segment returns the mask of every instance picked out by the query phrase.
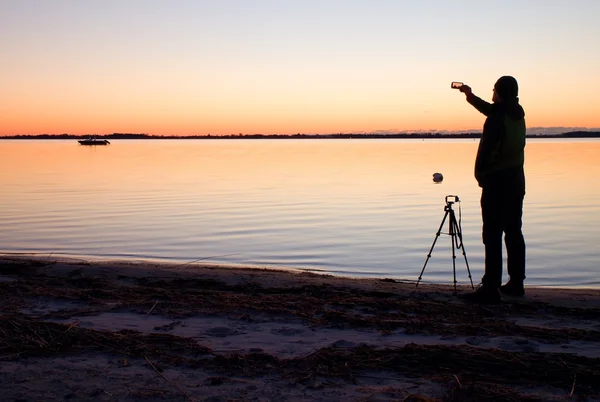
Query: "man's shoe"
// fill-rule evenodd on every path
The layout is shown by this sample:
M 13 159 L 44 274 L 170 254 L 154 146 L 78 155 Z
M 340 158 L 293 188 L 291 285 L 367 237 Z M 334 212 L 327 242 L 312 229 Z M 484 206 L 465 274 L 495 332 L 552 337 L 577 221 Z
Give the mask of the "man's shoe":
M 501 304 L 502 300 L 500 292 L 496 288 L 492 288 L 482 285 L 474 292 L 462 295 L 458 297 L 467 302 L 475 303 L 480 304 Z
M 524 296 L 525 292 L 524 291 L 524 286 L 522 281 L 513 281 L 509 280 L 505 285 L 500 286 L 500 289 L 499 289 L 501 293 L 510 296 L 515 296 L 520 297 Z

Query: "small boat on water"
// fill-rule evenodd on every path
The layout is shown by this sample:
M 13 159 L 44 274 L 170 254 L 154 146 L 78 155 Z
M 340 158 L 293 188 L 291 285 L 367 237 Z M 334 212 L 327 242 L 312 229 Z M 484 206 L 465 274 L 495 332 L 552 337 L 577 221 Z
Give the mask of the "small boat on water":
M 109 141 L 104 139 L 88 138 L 89 139 L 82 140 L 78 140 L 79 144 L 82 145 L 109 145 L 110 143 Z

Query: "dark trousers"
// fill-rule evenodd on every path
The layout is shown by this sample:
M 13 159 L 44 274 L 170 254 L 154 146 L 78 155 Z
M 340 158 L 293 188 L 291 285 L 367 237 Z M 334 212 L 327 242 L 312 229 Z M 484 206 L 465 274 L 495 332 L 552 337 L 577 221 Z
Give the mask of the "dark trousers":
M 522 230 L 522 223 L 523 203 L 525 192 L 525 180 L 523 168 L 517 168 L 495 173 L 486 178 L 482 184 L 481 206 L 483 223 L 482 236 L 485 249 L 485 272 L 482 281 L 484 286 L 498 288 L 502 282 L 502 237 L 503 233 L 507 254 L 507 269 L 511 280 L 519 282 L 525 280 L 525 255 L 526 248 Z

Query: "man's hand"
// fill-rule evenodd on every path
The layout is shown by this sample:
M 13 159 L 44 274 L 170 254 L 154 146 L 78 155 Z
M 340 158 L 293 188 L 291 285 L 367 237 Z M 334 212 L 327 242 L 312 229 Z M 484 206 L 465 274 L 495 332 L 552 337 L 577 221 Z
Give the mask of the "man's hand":
M 471 94 L 472 92 L 472 91 L 471 87 L 465 84 L 464 84 L 459 88 L 460 92 L 465 93 L 467 96 Z

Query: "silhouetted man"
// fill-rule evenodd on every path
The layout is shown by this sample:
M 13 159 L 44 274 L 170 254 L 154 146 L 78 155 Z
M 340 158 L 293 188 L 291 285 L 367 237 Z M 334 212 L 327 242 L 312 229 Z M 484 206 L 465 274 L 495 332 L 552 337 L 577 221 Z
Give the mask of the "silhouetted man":
M 462 296 L 465 300 L 480 303 L 493 304 L 502 302 L 500 292 L 507 295 L 516 296 L 524 296 L 525 262 L 525 243 L 522 231 L 522 216 L 525 191 L 524 160 L 524 152 L 526 137 L 525 113 L 518 100 L 518 84 L 515 78 L 503 75 L 494 85 L 492 105 L 473 94 L 469 85 L 460 86 L 460 91 L 466 94 L 466 100 L 486 117 L 475 163 L 475 177 L 482 189 L 481 204 L 483 225 L 482 236 L 485 249 L 485 272 L 482 280 L 482 284 L 476 292 Z M 507 268 L 510 280 L 502 287 L 502 237 L 504 233 L 507 255 Z

